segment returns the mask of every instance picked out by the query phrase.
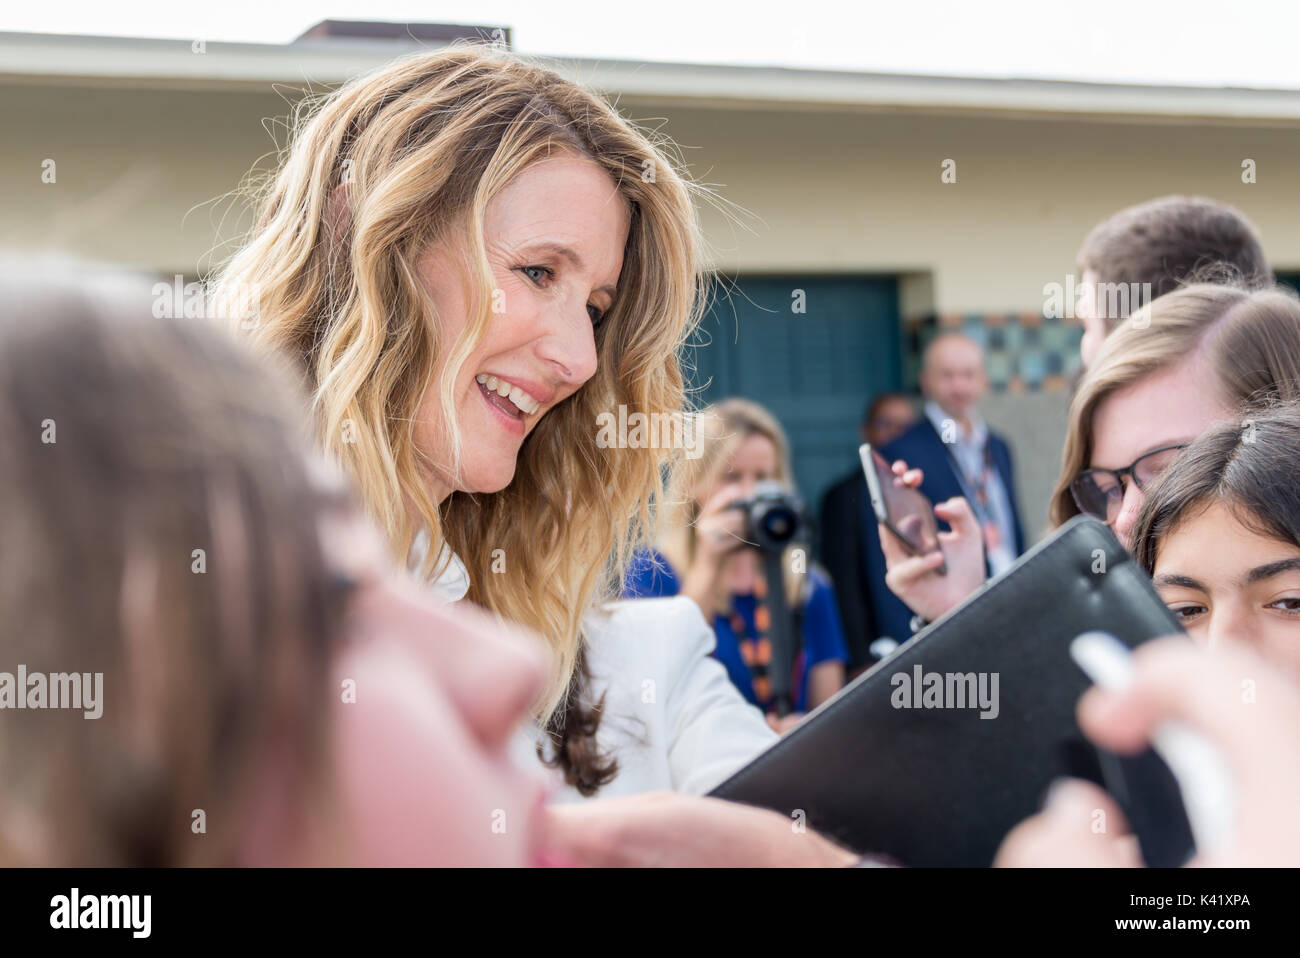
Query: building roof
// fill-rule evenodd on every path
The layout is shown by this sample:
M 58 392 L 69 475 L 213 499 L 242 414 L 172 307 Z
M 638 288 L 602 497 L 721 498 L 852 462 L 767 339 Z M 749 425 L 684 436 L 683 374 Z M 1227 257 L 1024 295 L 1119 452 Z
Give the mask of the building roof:
M 536 57 L 565 74 L 626 103 L 648 103 L 721 109 L 756 109 L 963 114 L 1061 118 L 1070 115 L 1098 120 L 1293 126 L 1300 123 L 1300 91 L 1230 87 L 1157 86 L 1011 78 L 948 77 L 732 65 Z M 420 48 L 387 40 L 302 38 L 287 45 L 0 32 L 0 83 L 49 83 L 208 90 L 265 90 L 269 84 L 331 85 L 376 67 L 399 54 Z

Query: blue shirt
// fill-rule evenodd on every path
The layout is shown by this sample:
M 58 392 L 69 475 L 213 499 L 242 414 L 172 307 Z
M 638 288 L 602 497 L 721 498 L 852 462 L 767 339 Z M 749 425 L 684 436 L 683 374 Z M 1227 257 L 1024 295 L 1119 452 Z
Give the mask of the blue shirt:
M 824 662 L 846 662 L 847 650 L 837 604 L 829 579 L 814 568 L 808 573 L 802 624 L 803 644 L 794 669 L 798 681 L 795 711 L 807 711 L 808 675 L 812 668 Z M 662 555 L 656 551 L 638 553 L 630 563 L 623 591 L 623 598 L 676 596 L 680 590 L 680 580 Z M 725 667 L 733 683 L 752 704 L 761 706 L 753 687 L 753 676 L 741 653 L 740 640 L 732 626 L 729 616 L 717 614 L 712 622 L 718 644 L 713 654 Z M 754 615 L 759 603 L 753 595 L 732 596 L 734 607 L 741 617 L 750 635 L 756 634 Z

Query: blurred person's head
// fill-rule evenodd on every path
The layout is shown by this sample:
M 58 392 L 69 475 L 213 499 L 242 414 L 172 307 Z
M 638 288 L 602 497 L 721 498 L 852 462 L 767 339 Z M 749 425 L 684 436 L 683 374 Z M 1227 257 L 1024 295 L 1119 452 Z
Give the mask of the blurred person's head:
M 1220 271 L 1223 278 L 1248 286 L 1270 283 L 1273 275 L 1253 225 L 1236 208 L 1207 198 L 1175 195 L 1155 199 L 1121 210 L 1092 228 L 1076 257 L 1082 289 L 1077 312 L 1085 331 L 1081 345 L 1083 364 L 1088 367 L 1095 358 L 1104 340 L 1131 312 L 1197 278 L 1205 278 L 1208 270 Z
M 310 458 L 296 393 L 280 373 L 202 321 L 153 319 L 148 287 L 85 267 L 41 267 L 26 262 L 0 265 L 0 606 L 0 669 L 50 676 L 103 676 L 94 709 L 0 709 L 0 858 L 7 864 L 73 865 L 529 863 L 537 849 L 538 784 L 510 764 L 503 741 L 539 693 L 543 672 L 540 655 L 498 625 L 408 594 L 388 577 L 385 553 L 336 478 Z M 507 810 L 515 824 L 504 839 L 490 825 L 495 810 Z
M 905 394 L 894 392 L 887 392 L 876 395 L 867 406 L 860 428 L 860 438 L 878 449 L 902 435 L 917 421 L 917 413 L 911 401 Z
M 987 386 L 983 348 L 972 339 L 960 333 L 944 333 L 933 340 L 924 351 L 920 376 L 920 387 L 926 399 L 936 402 L 941 409 L 959 423 L 967 424 Z
M 1110 336 L 1081 382 L 1071 404 L 1061 471 L 1052 497 L 1050 519 L 1055 526 L 1084 511 L 1107 522 L 1126 545 L 1143 498 L 1143 490 L 1183 449 L 1215 422 L 1233 419 L 1243 403 L 1293 399 L 1300 393 L 1300 300 L 1283 288 L 1250 291 L 1235 287 L 1198 284 L 1168 293 L 1135 313 Z
M 392 568 L 382 537 L 349 496 L 335 494 L 322 519 L 322 535 L 332 574 L 346 598 L 343 640 L 335 660 L 332 704 L 335 765 L 348 843 L 329 860 L 358 865 L 451 866 L 514 866 L 547 864 L 542 812 L 547 792 L 537 772 L 517 766 L 509 743 L 542 692 L 550 667 L 543 643 L 466 604 L 447 605 Z M 351 701 L 339 689 L 356 691 Z
M 1200 436 L 1151 488 L 1133 530 L 1134 554 L 1177 619 L 1194 638 L 1210 645 L 1247 644 L 1300 673 L 1300 482 L 1300 407 L 1290 405 L 1268 410 L 1248 411 L 1243 420 L 1221 423 Z
M 290 428 L 294 398 L 241 350 L 200 322 L 152 319 L 149 285 L 77 269 L 6 264 L 0 272 L 0 414 L 3 637 L 0 668 L 38 673 L 102 674 L 102 717 L 86 720 L 80 710 L 6 710 L 0 713 L 3 842 L 18 856 L 49 864 L 106 865 L 225 864 L 238 857 L 241 823 L 259 803 L 257 780 L 271 766 L 295 795 L 319 780 L 327 750 L 321 715 L 329 692 L 329 653 L 336 636 L 328 575 L 320 550 L 304 439 Z M 275 809 L 287 843 L 301 819 Z M 206 818 L 206 833 L 191 833 L 196 809 Z
M 763 405 L 734 396 L 704 408 L 696 417 L 696 438 L 701 454 L 684 468 L 679 478 L 683 492 L 680 502 L 666 510 L 661 546 L 665 555 L 676 568 L 688 569 L 696 551 L 696 520 L 705 504 L 726 488 L 733 488 L 737 502 L 751 499 L 760 483 L 777 483 L 791 491 L 794 486 L 789 441 L 780 423 Z M 726 593 L 752 591 L 760 570 L 754 549 L 739 549 L 729 557 L 719 584 Z
M 699 232 L 691 187 L 661 144 L 631 126 L 602 98 L 548 69 L 505 51 L 459 46 L 406 57 L 344 86 L 318 104 L 300 125 L 264 200 L 253 237 L 222 274 L 222 297 L 255 299 L 257 310 L 245 320 L 259 341 L 295 354 L 308 370 L 322 442 L 347 468 L 399 561 L 406 561 L 421 531 L 429 535 L 421 575 L 435 576 L 449 546 L 468 567 L 471 599 L 544 635 L 558 654 L 536 717 L 553 731 L 557 760 L 575 786 L 590 793 L 611 773 L 589 741 L 593 717 L 562 714 L 581 707 L 580 621 L 598 599 L 617 594 L 626 560 L 651 527 L 651 507 L 680 452 L 657 442 L 602 442 L 601 417 L 668 417 L 681 412 L 685 395 L 677 351 L 702 309 Z

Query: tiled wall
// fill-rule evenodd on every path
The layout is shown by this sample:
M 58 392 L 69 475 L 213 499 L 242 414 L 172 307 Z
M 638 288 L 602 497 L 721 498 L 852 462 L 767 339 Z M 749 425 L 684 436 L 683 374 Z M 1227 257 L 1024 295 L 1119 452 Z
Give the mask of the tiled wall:
M 926 345 L 940 332 L 961 331 L 984 346 L 991 390 L 981 404 L 981 411 L 991 427 L 1009 441 L 1015 462 L 1021 514 L 1031 542 L 1045 531 L 1047 504 L 1059 472 L 1066 427 L 1066 413 L 1071 387 L 1080 367 L 1079 350 L 1082 329 L 1076 320 L 1047 319 L 1036 313 L 1020 314 L 947 314 L 917 318 L 904 323 L 904 378 L 910 390 L 916 393 L 921 355 Z
M 1045 392 L 1067 392 L 1079 368 L 1079 345 L 1083 330 L 1077 321 L 1045 318 L 1040 313 L 1017 313 L 961 314 L 952 313 L 921 318 L 907 323 L 905 351 L 905 380 L 914 386 L 918 379 L 920 358 L 927 343 L 941 332 L 958 331 L 964 333 L 984 346 L 991 392 L 1014 394 Z

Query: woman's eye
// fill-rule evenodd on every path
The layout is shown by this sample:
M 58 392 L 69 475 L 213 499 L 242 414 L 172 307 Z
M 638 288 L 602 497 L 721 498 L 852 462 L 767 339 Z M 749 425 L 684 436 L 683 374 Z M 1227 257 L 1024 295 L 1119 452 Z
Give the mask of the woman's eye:
M 518 269 L 525 274 L 531 281 L 540 286 L 543 281 L 554 277 L 554 271 L 547 267 L 537 266 L 523 266 Z
M 1270 604 L 1270 608 L 1277 608 L 1287 614 L 1300 616 L 1300 597 L 1285 597 L 1276 600 Z
M 1179 606 L 1169 605 L 1170 611 L 1179 622 L 1186 622 L 1207 611 L 1203 605 L 1191 604 Z
M 588 304 L 588 309 L 593 325 L 598 325 L 605 315 L 598 307 Z

